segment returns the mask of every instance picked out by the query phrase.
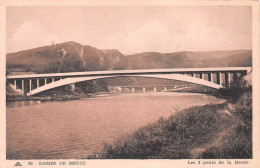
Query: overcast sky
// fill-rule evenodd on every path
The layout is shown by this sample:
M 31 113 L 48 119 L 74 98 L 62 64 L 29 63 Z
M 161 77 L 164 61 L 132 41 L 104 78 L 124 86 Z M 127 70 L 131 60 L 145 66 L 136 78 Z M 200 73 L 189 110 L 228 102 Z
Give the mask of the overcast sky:
M 51 45 L 52 41 L 59 43 L 69 41 L 75 41 L 85 45 L 89 45 L 101 49 L 117 49 L 124 54 L 129 54 L 152 51 L 160 52 L 193 51 L 225 50 L 244 49 L 252 49 L 252 27 L 251 8 L 249 7 L 162 7 L 124 7 L 119 7 L 7 7 L 7 53 L 48 45 Z

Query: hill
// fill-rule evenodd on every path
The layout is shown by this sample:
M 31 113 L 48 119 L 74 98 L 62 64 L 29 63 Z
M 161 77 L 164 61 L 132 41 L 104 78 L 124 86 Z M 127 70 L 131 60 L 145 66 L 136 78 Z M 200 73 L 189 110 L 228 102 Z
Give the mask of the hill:
M 109 70 L 114 69 L 114 65 L 118 59 L 118 58 L 123 56 L 119 51 L 115 50 L 100 50 L 90 46 L 82 46 L 81 44 L 74 42 L 68 42 L 64 43 L 32 49 L 8 54 L 6 59 L 7 63 L 7 70 L 15 69 L 20 70 L 26 71 L 31 71 L 37 73 L 46 73 L 69 72 L 82 71 L 105 70 Z
M 116 49 L 106 50 L 102 50 L 86 45 L 82 45 L 78 43 L 70 41 L 64 43 L 21 51 L 14 53 L 9 53 L 6 55 L 7 69 L 8 73 L 23 72 L 46 73 L 72 72 L 81 71 L 111 70 L 130 69 L 137 69 L 182 68 L 211 67 L 249 66 L 252 66 L 252 51 L 250 50 L 215 51 L 191 52 L 182 51 L 184 52 L 167 53 L 147 52 L 130 55 L 125 55 Z
M 185 52 L 167 53 L 163 54 L 159 53 L 142 53 L 128 56 L 131 61 L 138 60 L 136 64 L 132 64 L 132 68 L 135 69 L 140 67 L 149 68 L 193 68 L 202 67 L 200 68 L 207 67 L 220 67 L 243 66 L 251 66 L 252 62 L 252 54 L 250 50 L 233 50 L 231 51 L 215 51 L 193 52 Z

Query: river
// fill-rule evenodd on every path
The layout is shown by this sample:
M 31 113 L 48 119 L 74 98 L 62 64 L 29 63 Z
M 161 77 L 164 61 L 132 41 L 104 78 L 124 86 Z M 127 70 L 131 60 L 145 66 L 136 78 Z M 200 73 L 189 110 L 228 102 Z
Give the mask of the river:
M 117 94 L 102 96 L 94 98 L 76 100 L 59 102 L 13 102 L 7 104 L 7 159 L 82 159 L 95 152 L 100 152 L 103 148 L 104 143 L 110 144 L 119 137 L 132 132 L 137 129 L 148 124 L 156 121 L 161 117 L 166 118 L 177 111 L 186 108 L 193 106 L 198 106 L 213 103 L 219 103 L 224 101 L 211 96 L 200 94 L 184 93 L 162 92 L 157 92 L 153 93 L 139 93 Z

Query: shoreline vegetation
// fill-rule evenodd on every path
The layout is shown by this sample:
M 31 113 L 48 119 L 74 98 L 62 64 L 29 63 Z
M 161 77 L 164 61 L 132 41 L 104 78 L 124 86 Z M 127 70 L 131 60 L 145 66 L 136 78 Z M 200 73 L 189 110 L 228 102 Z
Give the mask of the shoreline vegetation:
M 188 159 L 248 159 L 252 158 L 252 87 L 247 85 L 243 79 L 239 79 L 231 85 L 231 87 L 219 90 L 214 93 L 215 96 L 226 100 L 226 102 L 221 104 L 211 104 L 193 107 L 180 111 L 166 119 L 161 118 L 156 122 L 143 127 L 130 134 L 119 137 L 113 144 L 105 144 L 102 152 L 88 156 L 88 159 Z

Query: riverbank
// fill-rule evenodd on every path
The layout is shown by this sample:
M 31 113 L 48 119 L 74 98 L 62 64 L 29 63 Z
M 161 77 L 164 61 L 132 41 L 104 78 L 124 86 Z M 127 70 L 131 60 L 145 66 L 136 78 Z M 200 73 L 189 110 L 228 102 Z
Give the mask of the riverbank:
M 58 94 L 52 95 L 36 96 L 7 96 L 6 98 L 6 102 L 10 102 L 27 101 L 40 101 L 44 102 L 51 101 L 60 101 L 77 100 L 87 98 L 93 98 L 101 95 L 110 94 L 109 92 L 98 92 L 100 93 L 84 94 Z
M 136 130 L 133 134 L 126 135 L 120 138 L 112 144 L 108 145 L 109 144 L 104 145 L 104 149 L 101 153 L 97 153 L 88 157 L 91 159 L 170 159 L 201 158 L 220 158 L 231 159 L 240 158 L 247 159 L 252 158 L 252 92 L 246 92 L 234 103 L 211 104 L 203 106 L 199 106 L 180 111 L 166 119 L 161 118 L 159 121 Z
M 6 100 L 8 102 L 24 101 L 43 101 L 41 102 L 50 101 L 62 101 L 71 100 L 75 100 L 83 98 L 83 97 L 78 96 L 74 96 L 60 97 L 53 97 L 49 96 L 43 97 L 38 97 L 22 96 L 9 96 L 11 97 L 7 97 Z

